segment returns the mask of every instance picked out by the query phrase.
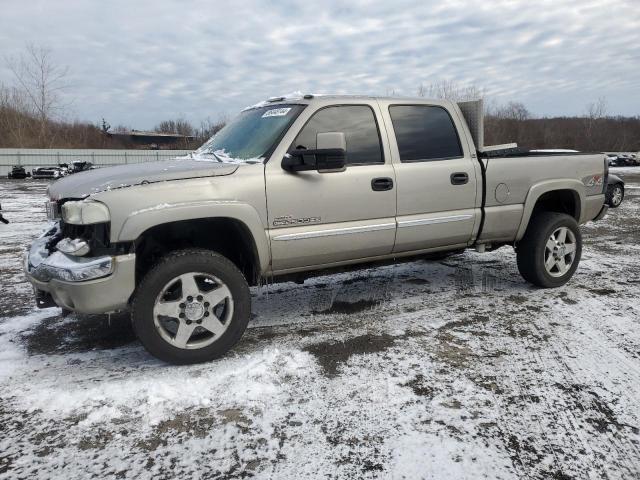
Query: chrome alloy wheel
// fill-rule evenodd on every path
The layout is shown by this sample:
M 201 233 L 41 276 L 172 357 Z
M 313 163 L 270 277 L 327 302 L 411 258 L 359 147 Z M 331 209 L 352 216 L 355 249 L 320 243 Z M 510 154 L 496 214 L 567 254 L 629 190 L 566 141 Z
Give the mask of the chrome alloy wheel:
M 227 329 L 233 316 L 233 298 L 230 290 L 219 278 L 207 273 L 192 272 L 180 275 L 167 283 L 156 299 L 153 310 L 154 324 L 164 340 L 175 347 L 183 349 L 196 349 L 203 348 L 218 340 Z
M 623 192 L 621 186 L 617 186 L 613 188 L 611 203 L 612 201 L 613 206 L 618 206 L 621 204 L 623 197 Z
M 576 238 L 573 232 L 568 227 L 560 227 L 554 231 L 548 240 L 545 246 L 545 255 L 544 253 L 545 267 L 547 273 L 553 277 L 560 277 L 566 274 L 570 269 L 575 259 L 576 249 Z

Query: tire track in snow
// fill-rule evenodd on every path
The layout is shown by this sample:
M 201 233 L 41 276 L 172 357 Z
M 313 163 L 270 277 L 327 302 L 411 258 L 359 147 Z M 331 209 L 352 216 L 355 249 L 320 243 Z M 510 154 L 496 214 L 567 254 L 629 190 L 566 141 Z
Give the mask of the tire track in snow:
M 589 385 L 598 385 L 599 381 L 586 369 L 580 367 L 576 370 L 570 367 L 566 359 L 567 355 L 561 354 L 557 344 L 561 344 L 567 352 L 571 353 L 570 357 L 577 357 L 569 347 L 557 328 L 554 337 L 554 343 L 546 343 L 552 363 L 559 367 L 558 371 L 564 380 L 562 384 L 568 387 L 565 393 L 569 393 L 571 386 L 576 386 L 576 380 L 583 378 L 590 379 Z M 594 454 L 594 458 L 599 457 L 590 444 L 584 438 L 581 418 L 576 417 L 576 412 L 593 412 L 592 401 L 585 400 L 582 390 L 578 390 L 580 395 L 571 393 L 570 397 L 578 408 L 565 408 L 561 415 L 571 423 L 571 431 L 578 433 L 582 438 L 582 446 L 589 448 Z M 622 445 L 619 440 L 607 431 L 606 435 L 609 440 L 608 444 L 613 446 L 618 460 L 628 471 L 632 476 L 638 473 L 637 469 L 626 461 L 629 451 L 634 452 L 638 458 L 638 449 L 630 443 Z M 532 326 L 542 336 L 543 332 L 537 322 L 532 322 Z M 601 411 L 603 421 L 608 421 Z M 603 463 L 603 474 L 607 469 Z M 546 366 L 546 362 L 541 358 L 542 364 Z M 598 342 L 594 342 L 592 345 L 598 346 Z M 552 317 L 552 321 L 556 321 L 556 318 Z

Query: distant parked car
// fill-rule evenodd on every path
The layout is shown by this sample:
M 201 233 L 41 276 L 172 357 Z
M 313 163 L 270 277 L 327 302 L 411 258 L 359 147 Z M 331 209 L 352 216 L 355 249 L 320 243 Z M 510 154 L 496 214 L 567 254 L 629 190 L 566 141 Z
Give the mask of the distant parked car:
M 8 178 L 11 179 L 24 179 L 30 177 L 31 175 L 30 173 L 26 171 L 24 167 L 20 166 L 13 166 L 11 170 L 12 171 L 8 173 Z
M 635 154 L 618 154 L 616 160 L 610 164 L 613 166 L 619 166 L 617 167 L 626 166 L 640 166 L 640 161 Z
M 611 208 L 617 208 L 622 202 L 624 198 L 625 185 L 623 180 L 619 177 L 615 175 L 609 174 L 608 177 L 608 183 L 607 190 L 605 196 L 605 203 Z
M 71 166 L 69 170 L 69 173 L 77 173 L 83 171 L 89 170 L 95 168 L 91 162 L 85 161 L 74 161 Z
M 616 163 L 618 159 L 618 156 L 615 154 L 605 154 L 606 158 L 608 161 L 610 166 L 615 166 Z
M 37 167 L 32 170 L 32 178 L 37 179 L 56 179 L 64 176 L 63 168 L 59 167 Z
M 70 165 L 66 163 L 63 163 L 59 165 L 62 169 L 64 173 L 64 175 L 76 173 L 87 170 L 93 169 L 95 168 L 91 162 L 85 161 L 81 161 L 73 161 Z

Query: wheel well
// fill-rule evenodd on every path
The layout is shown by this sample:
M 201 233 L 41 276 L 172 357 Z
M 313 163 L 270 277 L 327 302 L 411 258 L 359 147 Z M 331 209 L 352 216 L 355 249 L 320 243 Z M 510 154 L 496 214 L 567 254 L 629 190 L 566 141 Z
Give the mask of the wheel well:
M 565 213 L 571 216 L 578 221 L 581 213 L 580 198 L 577 192 L 566 189 L 564 190 L 555 190 L 547 192 L 541 195 L 536 202 L 532 215 L 532 216 L 541 211 L 548 211 L 552 212 Z
M 136 259 L 136 278 L 141 279 L 150 268 L 162 257 L 172 251 L 188 248 L 201 248 L 215 251 L 223 255 L 235 264 L 242 272 L 250 285 L 257 285 L 260 275 L 259 260 L 256 245 L 248 227 L 239 220 L 224 217 L 186 220 L 167 223 L 152 227 L 139 236 L 135 243 Z

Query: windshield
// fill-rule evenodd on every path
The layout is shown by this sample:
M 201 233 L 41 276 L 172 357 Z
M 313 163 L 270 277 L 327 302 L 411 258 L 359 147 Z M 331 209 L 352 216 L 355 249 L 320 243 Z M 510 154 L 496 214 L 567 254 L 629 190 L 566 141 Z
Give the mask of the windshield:
M 233 163 L 253 163 L 262 162 L 271 152 L 284 133 L 303 109 L 304 105 L 279 105 L 268 106 L 246 110 L 241 113 L 192 154 L 192 158 Z

